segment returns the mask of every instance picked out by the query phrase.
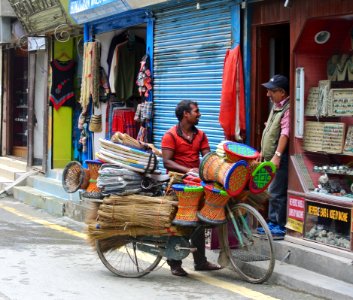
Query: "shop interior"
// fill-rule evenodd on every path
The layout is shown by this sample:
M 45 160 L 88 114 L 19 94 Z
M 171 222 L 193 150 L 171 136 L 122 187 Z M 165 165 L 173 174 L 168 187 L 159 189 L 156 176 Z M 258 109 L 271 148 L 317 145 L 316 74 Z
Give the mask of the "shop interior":
M 294 50 L 296 74 L 295 83 L 295 100 L 294 129 L 295 133 L 293 163 L 304 191 L 310 200 L 306 200 L 306 206 L 304 238 L 344 249 L 352 249 L 351 240 L 351 212 L 353 196 L 353 52 L 353 16 L 343 16 L 332 18 L 315 18 L 307 20 Z

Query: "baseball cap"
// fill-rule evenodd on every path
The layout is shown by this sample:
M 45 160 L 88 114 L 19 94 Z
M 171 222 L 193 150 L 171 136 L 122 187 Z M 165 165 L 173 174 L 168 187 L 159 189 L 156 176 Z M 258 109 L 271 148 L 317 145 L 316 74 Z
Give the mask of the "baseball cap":
M 261 85 L 268 89 L 275 89 L 280 88 L 284 90 L 288 93 L 289 91 L 289 85 L 287 77 L 278 74 L 276 75 L 275 75 L 267 82 Z

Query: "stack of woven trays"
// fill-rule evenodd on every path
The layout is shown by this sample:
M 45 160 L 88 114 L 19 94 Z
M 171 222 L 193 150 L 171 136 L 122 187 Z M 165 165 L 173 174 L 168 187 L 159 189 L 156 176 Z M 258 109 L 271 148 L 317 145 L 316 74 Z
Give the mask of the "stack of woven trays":
M 138 193 L 142 190 L 141 183 L 142 177 L 140 173 L 133 171 L 127 169 L 116 165 L 110 164 L 103 164 L 100 169 L 98 178 L 97 182 L 97 186 L 101 189 L 103 194 L 107 194 L 126 195 Z
M 103 162 L 117 165 L 128 169 L 134 171 L 141 173 L 153 173 L 157 169 L 158 165 L 158 161 L 156 156 L 152 151 L 151 153 L 131 147 L 117 143 L 112 142 L 108 140 L 100 139 L 101 149 L 96 153 L 96 157 Z

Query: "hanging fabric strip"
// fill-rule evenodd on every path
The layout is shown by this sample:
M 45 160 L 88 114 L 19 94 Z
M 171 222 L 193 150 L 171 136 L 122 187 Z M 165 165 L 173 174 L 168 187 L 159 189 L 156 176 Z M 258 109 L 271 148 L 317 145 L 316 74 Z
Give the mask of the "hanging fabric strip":
M 80 103 L 84 112 L 86 111 L 90 100 L 90 96 L 92 96 L 93 105 L 98 106 L 99 104 L 99 68 L 100 64 L 99 53 L 99 42 L 88 42 L 84 44 L 84 62 L 82 75 Z
M 220 124 L 224 130 L 225 138 L 228 140 L 242 141 L 244 137 L 246 129 L 245 108 L 245 103 L 244 84 L 242 60 L 240 49 L 240 45 L 235 48 L 227 51 L 224 62 L 224 66 L 222 88 L 221 101 L 219 119 Z

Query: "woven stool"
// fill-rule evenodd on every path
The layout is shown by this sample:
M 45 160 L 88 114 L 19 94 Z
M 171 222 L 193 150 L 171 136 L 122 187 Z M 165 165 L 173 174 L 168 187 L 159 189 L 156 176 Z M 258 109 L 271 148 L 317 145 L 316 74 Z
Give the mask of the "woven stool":
M 275 165 L 272 162 L 268 161 L 267 162 L 257 163 L 258 162 L 253 162 L 250 166 L 250 178 L 248 186 L 249 186 L 249 189 L 252 193 L 257 194 L 262 192 L 266 190 L 269 185 L 272 181 L 275 175 L 276 169 Z
M 253 148 L 245 144 L 234 142 L 229 141 L 224 143 L 223 144 L 223 148 L 225 153 L 226 159 L 229 162 L 236 162 L 240 160 L 244 160 L 248 162 L 249 163 L 255 160 L 259 156 L 259 152 Z
M 247 184 L 249 177 L 248 163 L 244 160 L 240 160 L 235 163 L 230 163 L 225 161 L 219 156 L 214 152 L 210 152 L 203 157 L 200 167 L 200 178 L 205 182 L 217 182 L 222 185 L 229 195 L 234 196 L 238 195 L 244 188 Z
M 204 194 L 204 190 L 202 186 L 194 186 L 182 184 L 173 184 L 172 187 L 176 194 L 178 199 L 178 208 L 177 213 L 175 218 L 171 223 L 175 225 L 186 226 L 197 226 L 198 224 L 197 212 L 199 207 L 199 203 L 202 198 Z
M 209 184 L 203 183 L 205 195 L 205 203 L 203 207 L 197 214 L 198 218 L 202 221 L 209 224 L 216 225 L 222 224 L 227 222 L 224 208 L 230 198 L 230 197 L 225 190 L 215 184 Z

